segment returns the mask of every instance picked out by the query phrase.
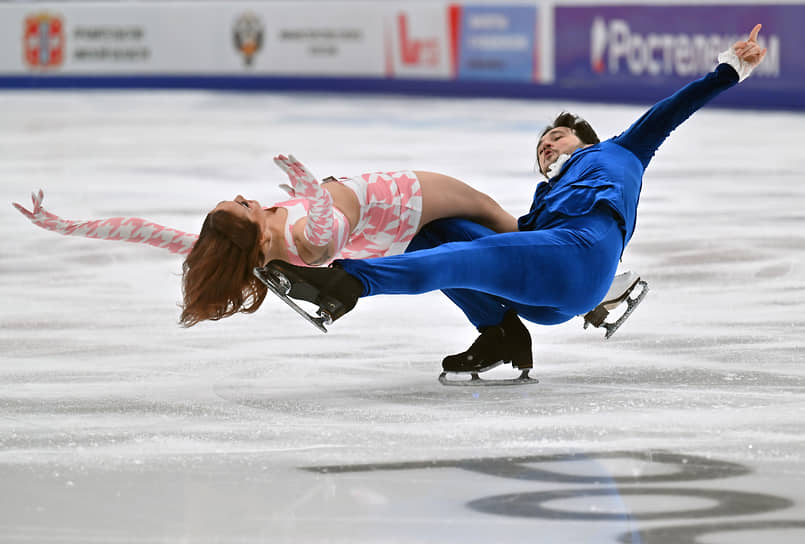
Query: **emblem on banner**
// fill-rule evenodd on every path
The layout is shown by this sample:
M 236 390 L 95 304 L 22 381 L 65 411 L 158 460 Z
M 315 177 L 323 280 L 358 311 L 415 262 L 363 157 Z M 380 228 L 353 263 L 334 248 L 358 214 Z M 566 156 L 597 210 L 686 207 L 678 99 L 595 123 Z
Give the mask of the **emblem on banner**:
M 607 46 L 607 31 L 606 24 L 601 17 L 596 17 L 592 24 L 590 35 L 591 53 L 590 51 L 591 67 L 593 71 L 599 74 L 604 73 L 606 66 L 604 60 L 604 56 Z
M 62 64 L 64 57 L 65 40 L 63 20 L 59 16 L 46 13 L 39 13 L 27 17 L 24 22 L 23 48 L 25 61 L 29 66 L 37 68 L 53 68 Z
M 399 37 L 400 58 L 403 65 L 418 66 L 437 66 L 440 62 L 440 55 L 439 42 L 437 37 L 424 38 L 414 38 L 411 34 L 409 26 L 409 16 L 405 13 L 399 13 L 397 16 L 397 22 Z
M 242 56 L 246 66 L 251 66 L 255 55 L 261 49 L 264 35 L 264 27 L 259 17 L 253 13 L 247 12 L 238 17 L 233 26 L 233 36 L 235 46 Z

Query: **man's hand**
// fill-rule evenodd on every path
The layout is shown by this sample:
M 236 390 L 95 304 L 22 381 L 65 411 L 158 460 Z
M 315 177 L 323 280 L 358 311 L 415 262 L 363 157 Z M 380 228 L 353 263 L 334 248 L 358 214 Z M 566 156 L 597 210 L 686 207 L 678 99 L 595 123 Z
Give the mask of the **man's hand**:
M 738 41 L 733 45 L 733 49 L 740 60 L 752 66 L 756 66 L 762 61 L 766 54 L 768 48 L 761 48 L 757 42 L 757 37 L 762 27 L 762 24 L 757 24 L 752 30 L 747 41 Z
M 761 48 L 757 42 L 757 37 L 762 27 L 762 24 L 758 24 L 751 30 L 749 38 L 745 41 L 738 41 L 729 49 L 718 55 L 718 59 L 719 63 L 726 63 L 730 65 L 735 69 L 739 76 L 739 81 L 743 81 L 763 59 L 767 53 L 767 48 Z

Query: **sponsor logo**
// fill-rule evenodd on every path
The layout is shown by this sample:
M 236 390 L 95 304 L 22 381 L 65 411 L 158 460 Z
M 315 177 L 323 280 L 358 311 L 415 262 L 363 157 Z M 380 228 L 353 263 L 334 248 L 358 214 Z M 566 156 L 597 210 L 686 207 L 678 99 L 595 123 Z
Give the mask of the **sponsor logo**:
M 590 62 L 592 71 L 601 75 L 625 73 L 636 76 L 648 75 L 688 77 L 710 71 L 716 63 L 717 55 L 745 36 L 721 34 L 651 33 L 642 34 L 634 30 L 626 20 L 615 18 L 606 21 L 603 17 L 595 17 L 590 28 Z M 767 56 L 752 74 L 773 77 L 780 77 L 780 37 L 772 34 L 769 38 L 761 37 L 757 40 L 761 46 L 768 48 Z
M 129 65 L 139 63 L 147 63 L 151 57 L 151 50 L 148 44 L 145 27 L 137 25 L 111 24 L 101 25 L 76 25 L 71 32 L 73 43 L 72 59 L 77 64 L 102 64 L 106 65 L 119 64 Z
M 233 26 L 233 33 L 234 45 L 243 58 L 245 66 L 251 66 L 257 53 L 262 47 L 264 39 L 264 25 L 258 16 L 252 12 L 247 12 L 238 17 Z
M 535 79 L 535 36 L 537 11 L 535 7 L 525 6 L 467 6 L 462 9 L 460 26 L 457 32 L 458 38 L 458 77 L 464 79 L 486 79 L 532 81 Z
M 30 67 L 39 68 L 55 68 L 61 65 L 64 59 L 65 51 L 65 44 L 64 25 L 61 16 L 45 13 L 39 13 L 27 17 L 24 21 L 23 48 L 25 61 Z
M 340 55 L 344 46 L 352 44 L 360 44 L 364 39 L 363 31 L 359 28 L 311 27 L 301 27 L 297 28 L 284 28 L 279 31 L 278 36 L 280 43 L 297 43 L 305 47 L 308 55 L 312 57 L 336 57 Z
M 409 31 L 408 15 L 401 13 L 397 15 L 397 22 L 400 51 L 400 59 L 403 66 L 439 66 L 440 56 L 439 41 L 437 37 L 425 38 L 413 38 Z

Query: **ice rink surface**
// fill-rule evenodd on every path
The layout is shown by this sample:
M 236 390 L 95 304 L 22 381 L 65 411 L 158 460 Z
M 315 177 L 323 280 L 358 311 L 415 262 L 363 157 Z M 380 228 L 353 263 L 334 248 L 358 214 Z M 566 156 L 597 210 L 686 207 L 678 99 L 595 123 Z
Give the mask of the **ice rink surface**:
M 31 225 L 10 203 L 30 204 L 30 191 L 45 189 L 44 207 L 70 220 L 132 215 L 197 233 L 207 210 L 239 193 L 267 204 L 283 199 L 272 154 L 293 152 L 320 177 L 407 168 L 445 172 L 488 192 L 516 216 L 527 211 L 536 182 L 532 171 L 536 132 L 564 108 L 584 114 L 604 139 L 623 131 L 646 107 L 547 102 L 348 96 L 189 93 L 17 92 L 0 94 L 0 286 L 0 542 L 273 543 L 515 543 L 788 544 L 805 542 L 805 163 L 801 145 L 805 114 L 704 109 L 671 135 L 646 172 L 636 234 L 624 257 L 624 267 L 638 271 L 651 285 L 649 296 L 614 337 L 605 341 L 601 330 L 582 330 L 581 318 L 553 328 L 528 324 L 535 343 L 537 385 L 505 388 L 446 388 L 436 381 L 442 356 L 464 350 L 477 334 L 442 294 L 366 298 L 324 336 L 272 298 L 257 313 L 184 329 L 178 326 L 181 258 L 153 247 L 59 236 Z

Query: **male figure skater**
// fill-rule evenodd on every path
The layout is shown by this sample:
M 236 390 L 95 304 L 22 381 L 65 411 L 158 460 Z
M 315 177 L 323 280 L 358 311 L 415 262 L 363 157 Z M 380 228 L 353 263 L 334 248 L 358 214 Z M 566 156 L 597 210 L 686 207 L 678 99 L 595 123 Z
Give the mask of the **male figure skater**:
M 558 324 L 590 310 L 603 299 L 615 274 L 619 259 L 634 230 L 643 174 L 656 150 L 676 127 L 716 96 L 746 78 L 767 52 L 756 43 L 761 24 L 754 26 L 747 41 L 739 41 L 720 55 L 716 69 L 654 105 L 622 134 L 601 143 L 589 123 L 574 114 L 562 113 L 542 134 L 537 147 L 539 169 L 549 180 L 537 186 L 529 213 L 518 219 L 518 232 L 499 234 L 466 220 L 444 219 L 431 223 L 413 239 L 405 254 L 377 259 L 336 261 L 330 269 L 303 269 L 275 260 L 255 273 L 285 277 L 289 297 L 314 302 L 334 320 L 353 308 L 360 297 L 382 294 L 416 294 L 439 289 L 458 305 L 481 334 L 467 351 L 444 358 L 443 367 L 446 372 L 482 372 L 505 361 L 522 370 L 533 367 L 530 336 L 520 318 L 540 324 Z

